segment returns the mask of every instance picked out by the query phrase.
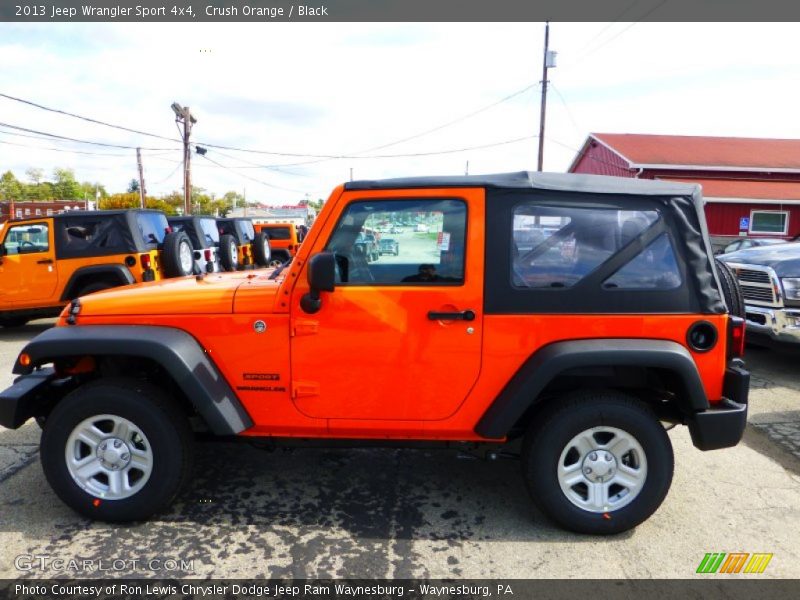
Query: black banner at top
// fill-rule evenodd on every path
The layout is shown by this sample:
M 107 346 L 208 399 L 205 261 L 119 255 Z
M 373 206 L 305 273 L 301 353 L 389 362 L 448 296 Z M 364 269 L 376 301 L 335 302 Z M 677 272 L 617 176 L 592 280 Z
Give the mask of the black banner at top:
M 800 3 L 786 0 L 642 0 L 635 2 L 629 0 L 309 0 L 302 2 L 287 0 L 43 0 L 24 1 L 4 0 L 0 5 L 0 21 L 19 22 L 504 22 L 549 20 L 559 22 L 611 21 L 630 22 L 640 21 L 661 22 L 743 22 L 800 21 Z

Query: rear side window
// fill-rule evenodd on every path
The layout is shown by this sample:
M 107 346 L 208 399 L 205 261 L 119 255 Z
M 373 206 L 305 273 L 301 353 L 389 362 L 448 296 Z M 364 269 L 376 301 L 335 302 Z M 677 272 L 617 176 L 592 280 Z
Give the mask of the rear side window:
M 209 218 L 209 219 L 200 219 L 200 227 L 205 238 L 206 245 L 211 246 L 219 243 L 220 236 L 216 221 Z
M 525 289 L 549 289 L 570 288 L 591 273 L 658 220 L 658 213 L 654 211 L 633 211 L 565 206 L 544 206 L 540 204 L 521 204 L 514 208 L 511 255 L 512 281 L 513 287 Z
M 637 290 L 666 290 L 678 288 L 683 283 L 673 247 L 668 235 L 664 233 L 652 242 L 634 258 L 603 283 L 604 289 Z
M 166 232 L 169 225 L 166 216 L 160 213 L 136 213 L 136 219 L 140 232 L 145 243 L 149 245 L 157 245 L 163 243 Z
M 236 226 L 240 233 L 243 239 L 247 242 L 251 242 L 255 239 L 255 234 L 254 227 L 252 222 L 247 220 L 236 220 Z

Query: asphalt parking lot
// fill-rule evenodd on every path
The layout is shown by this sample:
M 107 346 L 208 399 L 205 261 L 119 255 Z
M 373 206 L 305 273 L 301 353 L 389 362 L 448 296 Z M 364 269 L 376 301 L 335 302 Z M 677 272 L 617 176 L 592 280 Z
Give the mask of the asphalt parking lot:
M 685 427 L 671 431 L 677 465 L 672 489 L 661 509 L 635 531 L 609 538 L 581 536 L 558 530 L 531 506 L 515 461 L 488 462 L 463 459 L 446 452 L 388 450 L 267 452 L 244 444 L 200 444 L 192 483 L 169 512 L 146 523 L 118 527 L 79 518 L 58 501 L 44 479 L 37 457 L 38 427 L 31 422 L 16 432 L 0 428 L 0 578 L 64 575 L 204 577 L 348 577 L 649 578 L 691 578 L 706 552 L 766 552 L 775 554 L 763 577 L 800 577 L 800 382 L 798 355 L 750 348 L 747 359 L 753 373 L 750 424 L 743 443 L 733 449 L 704 453 L 694 450 Z M 11 383 L 10 368 L 23 343 L 49 325 L 40 321 L 14 332 L 0 331 L 0 386 Z

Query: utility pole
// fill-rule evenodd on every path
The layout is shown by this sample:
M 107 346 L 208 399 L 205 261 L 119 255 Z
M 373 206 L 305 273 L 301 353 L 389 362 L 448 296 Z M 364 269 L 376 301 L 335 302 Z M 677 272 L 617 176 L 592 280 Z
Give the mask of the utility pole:
M 541 100 L 539 138 L 538 153 L 538 170 L 540 173 L 543 169 L 544 143 L 546 104 L 548 77 L 548 69 L 556 66 L 555 62 L 556 52 L 549 51 L 549 21 L 546 23 L 543 62 L 542 89 Z
M 468 176 L 469 174 L 469 160 L 466 161 L 465 172 L 465 176 Z
M 141 149 L 137 147 L 136 150 L 139 179 L 140 208 L 145 208 L 145 194 L 146 196 L 145 188 L 142 162 L 141 155 Z
M 175 101 L 171 106 L 176 116 L 176 123 L 183 123 L 183 141 L 184 187 L 184 215 L 192 215 L 191 190 L 191 153 L 189 143 L 190 136 L 193 124 L 197 122 L 196 118 L 191 114 L 189 107 L 183 107 Z
M 247 218 L 247 208 L 246 191 L 246 187 L 243 187 L 243 216 Z

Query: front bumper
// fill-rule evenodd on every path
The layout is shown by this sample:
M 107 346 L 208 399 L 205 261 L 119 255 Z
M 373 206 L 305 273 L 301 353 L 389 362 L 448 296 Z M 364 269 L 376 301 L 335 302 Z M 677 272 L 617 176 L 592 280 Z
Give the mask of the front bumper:
M 736 358 L 729 366 L 726 371 L 724 382 L 722 402 L 706 410 L 692 414 L 687 418 L 687 422 L 694 446 L 701 450 L 710 450 L 731 447 L 737 445 L 744 433 L 746 427 L 748 407 L 748 395 L 750 374 L 744 367 L 744 363 Z
M 30 418 L 40 413 L 50 399 L 51 382 L 55 379 L 55 370 L 51 367 L 35 370 L 30 374 L 21 376 L 16 379 L 13 385 L 0 393 L 0 426 L 16 430 Z
M 795 344 L 800 344 L 800 309 L 764 307 L 746 304 L 745 308 L 746 314 L 746 324 L 748 333 L 752 333 L 766 337 L 775 342 L 783 342 Z

